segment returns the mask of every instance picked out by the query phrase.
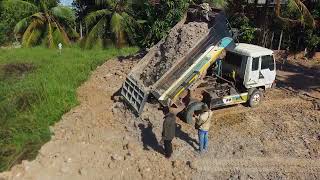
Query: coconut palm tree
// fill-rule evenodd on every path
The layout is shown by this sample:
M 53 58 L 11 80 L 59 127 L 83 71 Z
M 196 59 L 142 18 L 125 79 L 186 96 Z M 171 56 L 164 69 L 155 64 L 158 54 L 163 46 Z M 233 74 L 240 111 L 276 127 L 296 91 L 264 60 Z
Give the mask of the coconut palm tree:
M 86 38 L 86 47 L 90 46 L 96 40 L 100 38 L 111 37 L 114 41 L 117 47 L 120 47 L 127 43 L 127 36 L 129 32 L 127 29 L 128 25 L 133 24 L 138 24 L 138 22 L 133 18 L 131 10 L 131 6 L 134 2 L 131 0 L 96 0 L 95 3 L 99 6 L 104 8 L 90 13 L 86 16 L 85 20 L 87 27 L 91 27 L 90 31 Z
M 52 48 L 56 46 L 60 42 L 66 45 L 70 45 L 70 39 L 79 37 L 75 30 L 71 27 L 75 21 L 75 17 L 74 13 L 70 8 L 62 6 L 58 6 L 57 0 L 36 0 L 30 1 L 14 0 L 16 1 L 20 1 L 23 6 L 27 7 L 32 10 L 30 16 L 24 18 L 17 23 L 15 27 L 14 32 L 17 36 L 22 34 L 22 44 L 24 47 L 28 47 L 42 43 L 46 44 L 48 47 Z
M 282 17 L 281 14 L 280 10 L 281 6 L 280 0 L 276 0 L 276 15 L 279 19 L 292 25 L 309 25 L 307 26 L 315 27 L 315 21 L 312 15 L 308 9 L 303 3 L 301 0 L 289 0 L 289 4 L 290 2 L 292 7 L 293 6 L 298 10 L 300 14 L 300 18 L 298 19 L 293 19 L 285 17 Z

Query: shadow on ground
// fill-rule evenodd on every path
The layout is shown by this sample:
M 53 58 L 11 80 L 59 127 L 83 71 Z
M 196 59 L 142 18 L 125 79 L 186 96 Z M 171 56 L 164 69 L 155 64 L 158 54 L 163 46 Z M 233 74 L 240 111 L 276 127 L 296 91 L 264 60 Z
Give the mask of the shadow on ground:
M 195 139 L 191 138 L 189 134 L 183 131 L 182 132 L 181 125 L 177 124 L 176 129 L 176 138 L 182 139 L 181 140 L 186 142 L 196 150 L 198 149 L 197 147 L 198 143 Z
M 143 124 L 139 124 L 138 126 L 141 131 L 141 139 L 143 143 L 144 149 L 145 150 L 153 150 L 161 154 L 163 154 L 163 149 L 159 143 L 154 132 L 153 131 L 153 127 L 151 123 L 147 123 L 149 124 L 147 126 Z
M 277 74 L 277 86 L 281 88 L 291 88 L 295 90 L 302 90 L 307 92 L 314 91 L 320 91 L 320 70 L 315 67 L 310 68 L 301 64 L 291 64 L 287 63 L 283 64 L 282 63 L 278 63 L 277 65 L 278 69 Z

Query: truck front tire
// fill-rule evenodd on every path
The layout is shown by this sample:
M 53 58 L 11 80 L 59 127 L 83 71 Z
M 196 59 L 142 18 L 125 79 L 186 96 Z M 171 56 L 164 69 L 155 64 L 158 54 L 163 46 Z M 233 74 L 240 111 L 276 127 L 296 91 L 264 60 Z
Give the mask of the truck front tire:
M 259 106 L 260 102 L 261 103 L 263 96 L 262 92 L 260 90 L 256 89 L 257 90 L 254 90 L 250 96 L 249 102 L 249 106 L 254 108 L 255 107 Z
M 205 103 L 201 102 L 194 102 L 190 104 L 189 104 L 185 111 L 184 120 L 185 118 L 186 123 L 191 124 L 192 124 L 193 120 L 193 116 L 196 111 L 198 111 L 202 110 L 204 104 L 205 106 Z

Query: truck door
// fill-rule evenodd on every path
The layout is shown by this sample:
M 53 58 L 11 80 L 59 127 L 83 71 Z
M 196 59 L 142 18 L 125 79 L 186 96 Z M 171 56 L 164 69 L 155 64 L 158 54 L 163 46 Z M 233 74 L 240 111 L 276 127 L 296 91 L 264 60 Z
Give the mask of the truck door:
M 260 57 L 254 57 L 256 58 L 251 58 L 251 63 L 248 63 L 249 67 L 247 70 L 248 74 L 247 78 L 244 80 L 246 81 L 245 85 L 247 88 L 256 87 L 258 86 L 259 82 L 259 78 L 261 78 L 260 74 Z
M 272 55 L 265 55 L 267 56 L 263 56 L 260 58 L 261 64 L 261 68 L 260 72 L 261 76 L 259 79 L 259 84 L 272 87 L 271 86 L 274 80 L 276 75 L 275 70 L 275 66 L 274 59 Z

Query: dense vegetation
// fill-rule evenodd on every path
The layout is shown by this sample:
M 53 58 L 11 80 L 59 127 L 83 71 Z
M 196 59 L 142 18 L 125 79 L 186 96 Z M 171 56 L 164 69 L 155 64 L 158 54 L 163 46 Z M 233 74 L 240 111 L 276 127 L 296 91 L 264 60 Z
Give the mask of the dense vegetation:
M 5 170 L 22 159 L 33 158 L 40 146 L 50 138 L 49 126 L 60 119 L 61 115 L 77 104 L 75 89 L 88 77 L 90 71 L 107 59 L 119 55 L 124 55 L 136 52 L 137 48 L 119 48 L 130 46 L 137 46 L 144 48 L 152 46 L 165 36 L 172 26 L 182 18 L 188 8 L 192 4 L 208 3 L 214 7 L 225 9 L 231 24 L 233 28 L 237 29 L 239 41 L 252 43 L 275 49 L 281 48 L 296 51 L 307 50 L 310 56 L 320 49 L 320 1 L 312 1 L 290 0 L 285 4 L 279 4 L 280 0 L 276 0 L 277 4 L 270 4 L 270 0 L 266 0 L 266 4 L 258 4 L 258 0 L 254 0 L 249 5 L 246 0 L 97 0 L 93 1 L 81 0 L 75 0 L 72 8 L 60 5 L 58 0 L 0 0 L 0 45 L 8 49 L 0 49 L 0 171 Z M 61 55 L 55 50 L 59 42 L 65 46 Z M 16 47 L 20 45 L 25 48 L 16 49 L 10 49 L 12 46 Z
M 25 47 L 30 47 L 36 45 L 40 43 L 51 48 L 55 46 L 60 42 L 66 45 L 70 45 L 70 38 L 77 38 L 78 34 L 73 28 L 75 20 L 75 16 L 71 9 L 63 6 L 58 6 L 56 1 L 43 1 L 39 3 L 33 2 L 35 3 L 24 2 L 23 5 L 27 8 L 31 9 L 31 15 L 24 18 L 19 21 L 16 25 L 14 31 L 16 35 L 22 34 L 22 45 Z
M 282 47 L 288 47 L 295 52 L 306 49 L 311 53 L 319 49 L 320 39 L 319 25 L 320 7 L 320 1 L 312 1 L 288 0 L 286 4 L 280 4 L 280 0 L 276 0 L 277 4 L 271 4 L 271 0 L 266 0 L 266 4 L 258 4 L 258 0 L 250 3 L 246 0 L 134 0 L 97 0 L 93 1 L 75 0 L 73 4 L 73 11 L 66 7 L 59 6 L 57 0 L 3 0 L 0 7 L 0 44 L 7 44 L 16 40 L 22 42 L 23 46 L 28 46 L 42 44 L 52 47 L 59 41 L 65 44 L 69 44 L 70 40 L 74 42 L 79 41 L 83 48 L 104 47 L 116 46 L 121 47 L 127 45 L 137 45 L 141 47 L 150 47 L 161 39 L 169 30 L 174 24 L 178 22 L 191 4 L 209 3 L 211 6 L 225 9 L 233 28 L 239 29 L 239 41 L 253 43 L 270 48 L 278 49 L 281 40 Z

